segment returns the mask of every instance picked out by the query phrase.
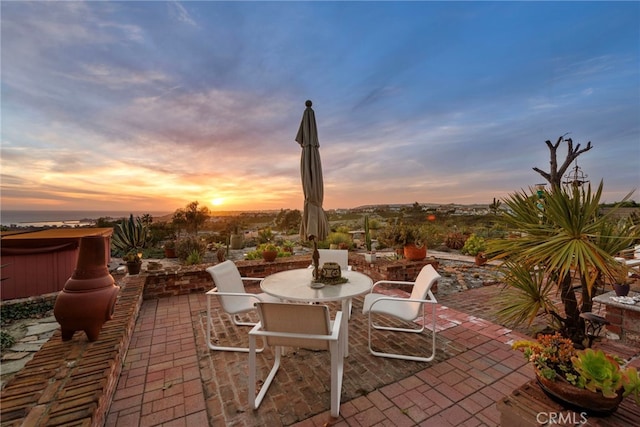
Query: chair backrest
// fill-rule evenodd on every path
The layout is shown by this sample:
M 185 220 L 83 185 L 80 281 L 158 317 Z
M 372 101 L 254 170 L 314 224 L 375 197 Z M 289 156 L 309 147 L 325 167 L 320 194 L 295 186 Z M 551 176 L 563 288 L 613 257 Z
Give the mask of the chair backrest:
M 341 269 L 346 271 L 348 268 L 348 250 L 322 249 L 318 249 L 319 255 L 319 267 L 321 268 L 324 263 L 329 262 L 335 262 L 339 264 Z
M 426 299 L 428 292 L 434 283 L 441 277 L 436 271 L 431 264 L 427 264 L 422 268 L 415 281 L 410 298 L 415 299 Z
M 331 335 L 330 316 L 327 305 L 257 302 L 256 306 L 261 320 L 262 330 L 276 333 L 280 332 L 313 335 Z M 273 346 L 303 347 L 308 349 L 321 350 L 329 350 L 329 342 L 325 340 L 316 340 L 301 338 L 296 338 L 272 336 L 266 336 L 268 345 Z
M 207 268 L 206 271 L 211 275 L 216 287 L 217 287 L 220 292 L 241 293 L 246 293 L 242 279 L 238 269 L 233 261 L 228 260 Z M 224 296 L 220 296 L 222 307 L 227 311 L 233 311 L 233 309 L 230 305 L 234 302 L 234 297 Z

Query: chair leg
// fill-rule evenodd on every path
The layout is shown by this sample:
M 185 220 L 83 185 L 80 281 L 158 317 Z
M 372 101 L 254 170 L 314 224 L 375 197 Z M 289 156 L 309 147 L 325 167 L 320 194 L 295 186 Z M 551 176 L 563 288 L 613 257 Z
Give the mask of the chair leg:
M 221 351 L 248 352 L 251 350 L 247 347 L 220 346 L 213 344 L 213 322 L 211 316 L 211 309 L 210 296 L 207 299 L 207 345 L 210 350 Z M 264 345 L 255 351 L 259 353 L 264 350 L 265 346 Z M 234 318 L 234 323 L 239 325 L 235 321 L 235 316 L 231 316 Z M 239 324 L 240 326 L 246 326 L 243 324 Z M 264 338 L 263 341 L 264 344 Z
M 249 352 L 249 374 L 248 401 L 252 403 L 253 410 L 259 407 L 279 368 L 281 360 L 282 349 L 279 345 L 275 347 L 275 357 L 274 364 L 266 379 L 264 381 L 256 397 L 256 372 L 257 368 L 256 363 L 255 338 L 256 337 L 250 336 L 250 348 L 253 350 Z
M 233 321 L 235 325 L 240 326 L 250 326 L 252 327 L 256 325 L 258 323 L 254 322 L 245 322 L 241 321 L 239 315 L 238 316 L 237 314 L 232 316 Z
M 331 416 L 336 418 L 339 417 L 340 403 L 344 369 L 343 343 L 341 339 L 336 342 L 331 342 L 330 346 L 331 368 Z
M 368 341 L 369 352 L 375 356 L 423 362 L 429 362 L 434 360 L 436 351 L 436 305 L 431 303 L 432 307 L 433 330 L 432 331 L 432 351 L 430 356 L 426 357 L 380 352 L 373 350 L 371 343 L 372 343 L 372 329 L 379 329 L 413 333 L 424 331 L 426 319 L 424 305 L 423 306 L 423 318 L 422 327 L 419 329 L 395 328 L 389 327 L 378 327 L 376 328 L 372 320 L 372 314 L 369 310 Z

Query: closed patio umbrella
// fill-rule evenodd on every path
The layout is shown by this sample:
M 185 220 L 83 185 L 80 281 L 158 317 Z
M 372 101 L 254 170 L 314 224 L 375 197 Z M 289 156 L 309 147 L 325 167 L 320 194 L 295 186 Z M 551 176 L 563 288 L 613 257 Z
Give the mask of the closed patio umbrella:
M 295 140 L 302 146 L 301 163 L 301 174 L 304 197 L 304 205 L 300 233 L 302 239 L 313 241 L 314 245 L 313 261 L 314 265 L 314 278 L 318 278 L 318 262 L 317 241 L 326 239 L 329 227 L 327 217 L 322 207 L 324 194 L 322 168 L 319 150 L 319 142 L 314 111 L 311 107 L 313 102 L 307 100 L 300 127 Z

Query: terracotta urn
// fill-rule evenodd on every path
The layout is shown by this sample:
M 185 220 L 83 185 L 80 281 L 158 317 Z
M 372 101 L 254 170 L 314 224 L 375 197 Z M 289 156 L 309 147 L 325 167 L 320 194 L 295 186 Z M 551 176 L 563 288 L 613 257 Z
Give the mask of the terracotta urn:
M 66 341 L 71 339 L 76 331 L 84 331 L 91 342 L 97 340 L 104 323 L 112 318 L 117 297 L 120 289 L 109 272 L 106 264 L 105 249 L 105 238 L 101 236 L 87 236 L 80 239 L 78 262 L 75 270 L 56 299 L 54 307 L 54 316 L 61 326 L 62 340 Z

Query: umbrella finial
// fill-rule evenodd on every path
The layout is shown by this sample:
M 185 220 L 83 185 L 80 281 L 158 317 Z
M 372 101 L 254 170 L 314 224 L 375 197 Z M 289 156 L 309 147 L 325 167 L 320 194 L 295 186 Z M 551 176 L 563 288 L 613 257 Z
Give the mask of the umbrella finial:
M 307 100 L 305 103 L 306 108 L 307 107 L 311 107 L 312 106 L 312 102 L 311 100 Z

